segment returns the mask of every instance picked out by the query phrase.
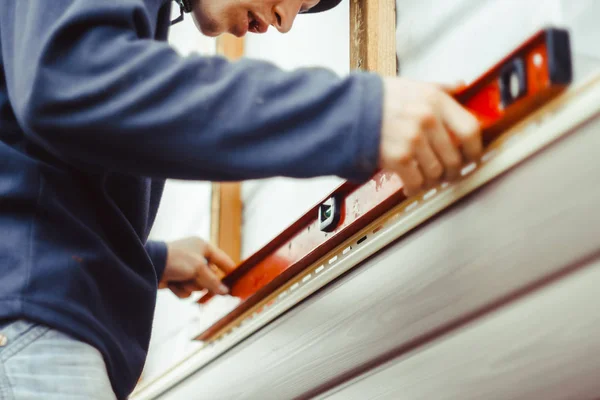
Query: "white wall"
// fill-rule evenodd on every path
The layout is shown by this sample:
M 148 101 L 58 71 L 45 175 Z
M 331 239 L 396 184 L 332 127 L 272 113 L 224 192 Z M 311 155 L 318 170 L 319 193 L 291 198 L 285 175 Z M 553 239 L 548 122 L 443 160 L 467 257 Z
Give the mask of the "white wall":
M 580 78 L 590 70 L 590 66 L 597 65 L 587 54 L 597 58 L 598 52 L 596 43 L 600 30 L 596 22 L 600 11 L 600 2 L 593 0 L 424 0 L 417 2 L 406 0 L 398 0 L 399 16 L 397 35 L 397 50 L 400 61 L 400 74 L 412 78 L 444 82 L 471 81 L 533 33 L 546 25 L 555 25 L 569 28 L 574 49 L 576 73 Z

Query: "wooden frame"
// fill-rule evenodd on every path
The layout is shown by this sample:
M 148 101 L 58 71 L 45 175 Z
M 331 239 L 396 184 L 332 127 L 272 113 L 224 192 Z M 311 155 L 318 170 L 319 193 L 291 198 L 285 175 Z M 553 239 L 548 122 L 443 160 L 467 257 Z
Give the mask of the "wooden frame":
M 351 0 L 350 5 L 350 63 L 351 69 L 367 70 L 389 76 L 397 75 L 396 60 L 396 0 Z
M 238 264 L 241 259 L 241 245 L 242 213 L 243 205 L 241 197 L 241 183 L 235 182 L 219 183 L 212 183 L 211 204 L 210 237 L 211 242 L 216 245 L 224 251 Z M 244 40 L 230 35 L 223 35 L 216 40 L 216 53 L 226 57 L 231 60 L 236 60 L 240 58 L 244 55 Z

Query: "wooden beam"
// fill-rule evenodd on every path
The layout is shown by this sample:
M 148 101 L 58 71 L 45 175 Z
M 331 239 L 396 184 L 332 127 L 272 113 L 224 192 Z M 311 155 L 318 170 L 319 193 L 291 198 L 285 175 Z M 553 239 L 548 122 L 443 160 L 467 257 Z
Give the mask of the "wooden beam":
M 242 215 L 241 184 L 237 182 L 233 183 L 228 182 L 226 183 L 213 183 L 212 187 L 213 193 L 213 215 L 211 221 L 211 240 L 230 256 L 236 263 L 240 263 L 241 253 L 241 233 Z
M 212 183 L 211 208 L 211 242 L 218 246 L 224 251 L 238 264 L 241 259 L 241 236 L 242 216 L 241 183 L 237 182 L 217 183 Z M 222 55 L 233 61 L 237 60 L 244 55 L 244 40 L 231 35 L 226 34 L 219 37 L 216 42 L 216 53 Z
M 229 59 L 234 61 L 240 59 L 244 54 L 244 38 L 238 38 L 229 34 L 225 34 L 217 38 L 216 45 L 216 49 L 217 53 L 223 55 Z
M 395 0 L 351 0 L 350 7 L 350 56 L 351 68 L 376 72 L 388 76 L 396 76 L 396 38 L 395 34 L 396 24 Z

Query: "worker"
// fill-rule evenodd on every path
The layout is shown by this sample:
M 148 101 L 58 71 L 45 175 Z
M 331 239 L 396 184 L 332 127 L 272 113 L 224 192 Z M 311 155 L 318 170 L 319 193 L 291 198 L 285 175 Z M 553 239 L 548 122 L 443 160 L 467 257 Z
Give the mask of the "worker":
M 231 259 L 212 244 L 194 237 L 168 243 L 148 240 L 166 179 L 233 181 L 281 176 L 296 178 L 335 176 L 359 183 L 368 180 L 379 168 L 399 174 L 409 195 L 442 181 L 456 179 L 462 164 L 480 157 L 483 148 L 477 120 L 440 85 L 356 70 L 341 78 L 325 68 L 307 68 L 285 71 L 268 62 L 246 59 L 233 62 L 218 56 L 180 55 L 167 43 L 172 7 L 182 7 L 204 35 L 263 33 L 270 27 L 288 33 L 296 18 L 335 7 L 340 0 L 182 0 L 175 3 L 169 0 L 4 0 L 0 14 L 0 399 L 126 399 L 135 387 L 147 355 L 158 287 L 170 287 L 181 297 L 204 288 L 215 294 L 228 293 L 209 266 L 228 272 L 235 267 Z

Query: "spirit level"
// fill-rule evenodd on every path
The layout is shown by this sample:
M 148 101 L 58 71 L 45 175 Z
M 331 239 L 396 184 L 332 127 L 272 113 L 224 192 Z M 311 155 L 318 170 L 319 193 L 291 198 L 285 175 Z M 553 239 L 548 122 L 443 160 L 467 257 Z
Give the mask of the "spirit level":
M 250 313 L 260 313 L 262 302 L 293 278 L 385 213 L 405 201 L 402 182 L 395 174 L 380 171 L 364 184 L 358 185 L 347 182 L 341 185 L 321 202 L 312 208 L 273 240 L 242 263 L 232 272 L 223 278 L 223 282 L 230 288 L 231 295 L 242 299 L 237 307 L 198 336 L 198 340 L 211 341 L 223 333 L 236 321 Z M 482 129 L 484 144 L 488 147 L 507 130 L 558 95 L 572 82 L 572 64 L 568 31 L 550 27 L 536 33 L 471 84 L 454 93 L 454 97 L 477 117 Z M 207 302 L 211 296 L 204 296 L 199 302 Z

